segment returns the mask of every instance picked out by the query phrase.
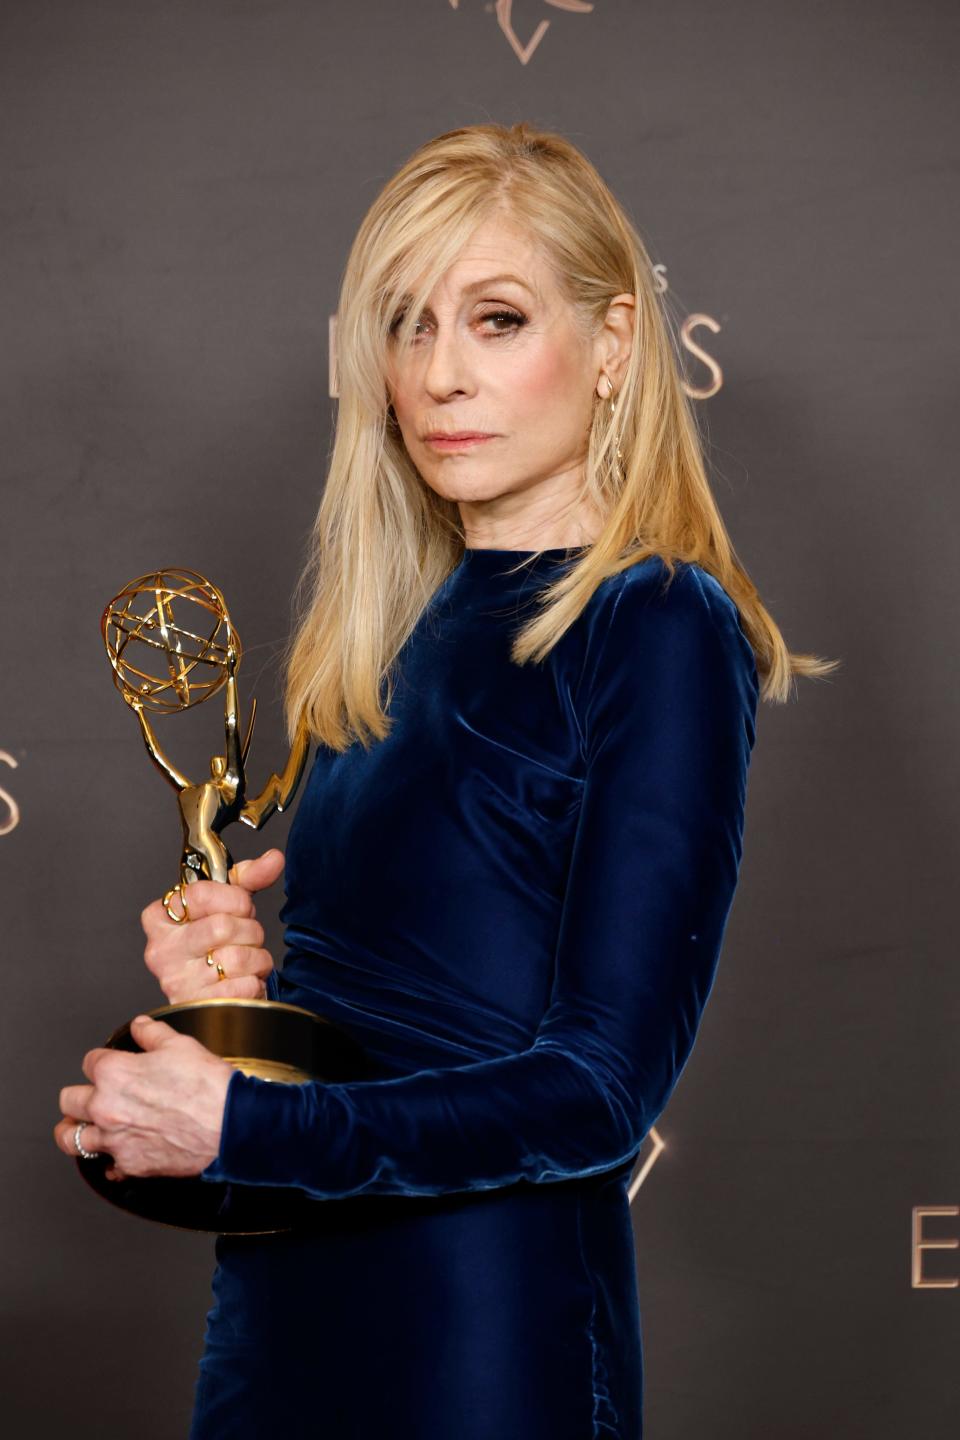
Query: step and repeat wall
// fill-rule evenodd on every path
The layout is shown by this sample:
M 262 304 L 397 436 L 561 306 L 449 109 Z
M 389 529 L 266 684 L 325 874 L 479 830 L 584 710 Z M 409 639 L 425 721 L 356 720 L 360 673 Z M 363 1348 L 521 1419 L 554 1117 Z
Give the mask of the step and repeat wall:
M 81 1054 L 161 996 L 144 966 L 140 909 L 175 881 L 180 832 L 172 796 L 147 761 L 134 719 L 113 688 L 98 625 L 105 602 L 136 575 L 171 564 L 200 571 L 222 587 L 244 643 L 241 694 L 260 703 L 253 762 L 264 775 L 283 758 L 279 660 L 336 419 L 336 288 L 356 226 L 382 184 L 425 138 L 462 124 L 525 119 L 568 135 L 596 164 L 640 228 L 677 325 L 686 384 L 703 421 L 715 494 L 739 554 L 792 647 L 841 660 L 828 680 L 796 682 L 790 702 L 760 707 L 740 881 L 713 993 L 689 1067 L 646 1143 L 631 1184 L 646 1369 L 646 1425 L 652 1440 L 947 1439 L 960 1425 L 960 1182 L 956 872 L 958 591 L 953 551 L 960 510 L 954 474 L 958 24 L 947 0 L 838 0 L 834 5 L 650 0 L 382 0 L 305 4 L 298 0 L 6 0 L 0 18 L 0 415 L 0 676 L 0 951 L 3 959 L 2 1416 L 9 1435 L 166 1439 L 185 1432 L 210 1292 L 212 1239 L 131 1219 L 95 1197 L 52 1143 L 59 1086 L 78 1080 Z M 204 763 L 214 743 L 204 712 L 183 729 L 182 767 Z M 274 955 L 282 956 L 278 892 L 259 903 Z M 288 815 L 264 839 L 283 845 Z M 238 854 L 262 848 L 244 831 Z

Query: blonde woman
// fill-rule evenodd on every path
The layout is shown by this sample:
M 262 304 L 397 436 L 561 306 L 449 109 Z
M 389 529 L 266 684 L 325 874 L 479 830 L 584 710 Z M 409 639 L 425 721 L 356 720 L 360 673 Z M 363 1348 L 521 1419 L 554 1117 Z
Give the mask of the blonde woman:
M 306 716 L 317 748 L 286 851 L 285 965 L 275 973 L 250 894 L 276 879 L 284 858 L 272 851 L 240 868 L 240 885 L 194 884 L 188 924 L 172 925 L 158 900 L 144 914 L 148 962 L 170 1000 L 206 993 L 217 981 L 205 957 L 213 945 L 229 976 L 216 993 L 277 996 L 326 1014 L 365 1047 L 374 1078 L 287 1086 L 245 1076 L 156 1020 L 137 1021 L 143 1056 L 91 1052 L 87 1085 L 64 1090 L 58 1141 L 71 1154 L 78 1122 L 87 1148 L 112 1154 L 116 1174 L 201 1174 L 212 1180 L 290 1186 L 309 1196 L 304 1224 L 290 1235 L 222 1238 L 193 1416 L 192 1440 L 275 1435 L 343 1440 L 635 1440 L 642 1435 L 643 1349 L 627 1182 L 651 1126 L 663 1110 L 689 1057 L 712 983 L 737 879 L 758 698 L 785 701 L 793 674 L 823 674 L 836 663 L 790 652 L 735 554 L 712 496 L 672 337 L 642 239 L 591 164 L 564 138 L 523 125 L 463 127 L 426 143 L 385 186 L 362 223 L 347 263 L 338 307 L 339 417 L 288 667 L 288 726 Z

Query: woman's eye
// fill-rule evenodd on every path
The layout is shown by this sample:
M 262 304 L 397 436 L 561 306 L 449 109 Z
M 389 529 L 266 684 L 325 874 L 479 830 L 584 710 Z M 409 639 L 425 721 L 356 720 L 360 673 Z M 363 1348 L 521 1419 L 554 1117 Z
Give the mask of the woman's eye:
M 482 322 L 493 321 L 504 321 L 510 328 L 517 329 L 526 323 L 526 318 L 517 312 L 506 310 L 502 310 L 495 312 L 491 312 L 481 317 Z M 499 330 L 493 333 L 507 334 L 510 330 Z
M 479 321 L 483 324 L 490 322 L 498 322 L 498 327 L 493 334 L 508 334 L 518 329 L 527 322 L 526 317 L 518 312 L 502 309 L 479 316 Z M 388 330 L 391 336 L 395 335 L 406 315 L 406 311 L 402 311 L 394 317 Z M 417 339 L 424 322 L 421 318 L 415 327 L 413 338 Z M 506 328 L 498 328 L 501 324 Z
M 418 319 L 414 328 L 412 338 L 413 343 L 416 344 L 420 338 L 423 332 L 423 327 L 426 322 L 422 319 Z M 390 338 L 395 338 L 397 332 L 405 316 L 401 315 L 394 319 L 390 326 L 389 333 Z

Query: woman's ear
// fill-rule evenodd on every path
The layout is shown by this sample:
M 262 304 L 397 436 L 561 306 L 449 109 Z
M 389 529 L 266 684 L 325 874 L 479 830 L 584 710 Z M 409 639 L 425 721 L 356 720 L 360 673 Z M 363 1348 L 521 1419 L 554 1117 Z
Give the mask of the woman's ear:
M 636 308 L 634 294 L 621 292 L 610 301 L 599 338 L 600 348 L 600 367 L 610 375 L 617 389 L 627 366 L 632 350 Z

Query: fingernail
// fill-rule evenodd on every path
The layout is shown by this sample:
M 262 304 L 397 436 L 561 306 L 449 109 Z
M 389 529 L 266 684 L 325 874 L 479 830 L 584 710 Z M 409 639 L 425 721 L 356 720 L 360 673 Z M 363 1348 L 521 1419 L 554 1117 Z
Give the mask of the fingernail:
M 153 1017 L 143 1014 L 135 1016 L 131 1023 L 133 1024 L 145 1022 L 152 1022 Z

